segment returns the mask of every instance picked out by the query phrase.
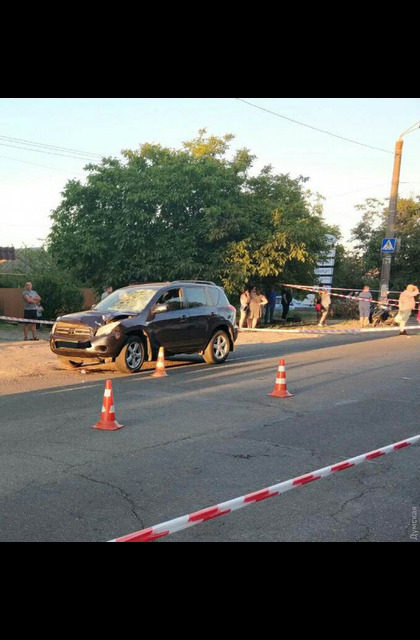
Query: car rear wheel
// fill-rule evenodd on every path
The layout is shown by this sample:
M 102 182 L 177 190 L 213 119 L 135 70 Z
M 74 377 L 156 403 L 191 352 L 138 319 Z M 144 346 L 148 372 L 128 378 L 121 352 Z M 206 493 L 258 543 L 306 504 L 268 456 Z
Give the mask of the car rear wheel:
M 76 370 L 80 368 L 81 367 L 83 363 L 78 363 L 71 360 L 70 358 L 62 356 L 58 356 L 59 362 L 64 369 L 69 370 Z
M 121 372 L 127 374 L 134 374 L 140 371 L 143 365 L 145 358 L 145 348 L 142 340 L 138 337 L 133 336 L 129 338 L 128 342 L 123 348 L 116 360 L 117 369 Z
M 225 362 L 229 355 L 231 349 L 230 344 L 229 338 L 224 331 L 218 331 L 212 338 L 207 348 L 204 353 L 204 358 L 207 364 L 221 364 Z

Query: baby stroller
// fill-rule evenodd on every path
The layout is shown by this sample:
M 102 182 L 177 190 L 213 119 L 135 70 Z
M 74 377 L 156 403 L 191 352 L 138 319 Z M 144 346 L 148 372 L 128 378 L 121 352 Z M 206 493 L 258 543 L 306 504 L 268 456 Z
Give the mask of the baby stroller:
M 390 306 L 386 304 L 379 304 L 381 305 L 376 305 L 376 307 L 371 314 L 371 324 L 376 327 L 380 325 L 389 326 L 396 326 L 395 318 L 398 314 L 398 309 Z

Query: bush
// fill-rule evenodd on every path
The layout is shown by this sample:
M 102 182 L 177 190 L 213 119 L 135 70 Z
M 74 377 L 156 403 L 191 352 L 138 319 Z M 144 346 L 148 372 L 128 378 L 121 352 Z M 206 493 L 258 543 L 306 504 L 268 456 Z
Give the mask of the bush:
M 338 299 L 334 301 L 332 307 L 331 316 L 337 319 L 358 320 L 360 316 L 359 315 L 359 305 L 357 301 L 343 300 Z
M 25 277 L 13 276 L 6 276 L 0 273 L 0 288 L 8 289 L 11 288 L 19 288 L 23 289 L 25 281 L 26 283 Z
M 82 293 L 78 287 L 59 278 L 52 276 L 40 276 L 33 280 L 34 288 L 40 296 L 42 300 L 43 314 L 43 319 L 49 320 L 53 320 L 62 315 L 82 310 L 84 303 L 84 298 Z

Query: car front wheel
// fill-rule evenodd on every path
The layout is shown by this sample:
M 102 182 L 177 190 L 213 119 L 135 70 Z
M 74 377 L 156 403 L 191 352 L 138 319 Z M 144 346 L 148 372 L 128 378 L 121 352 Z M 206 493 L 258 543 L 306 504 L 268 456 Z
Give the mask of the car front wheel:
M 225 362 L 229 355 L 231 349 L 230 344 L 229 338 L 224 331 L 218 331 L 212 338 L 207 348 L 204 353 L 204 358 L 207 364 L 221 364 Z
M 141 339 L 133 336 L 129 338 L 128 342 L 123 348 L 116 360 L 117 369 L 121 372 L 127 374 L 134 374 L 140 371 L 143 365 L 145 358 L 145 348 Z

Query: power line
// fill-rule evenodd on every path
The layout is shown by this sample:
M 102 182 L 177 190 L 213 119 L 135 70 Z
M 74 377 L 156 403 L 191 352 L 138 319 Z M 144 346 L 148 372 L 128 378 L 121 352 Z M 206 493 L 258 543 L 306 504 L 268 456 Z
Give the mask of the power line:
M 330 199 L 342 197 L 354 194 L 363 191 L 389 186 L 389 183 L 383 183 L 379 185 L 374 185 L 353 191 L 340 194 L 336 194 L 328 197 L 328 199 Z M 420 183 L 414 182 L 400 182 L 400 186 L 401 185 L 420 184 Z
M 84 176 L 86 175 L 79 172 L 75 172 L 67 171 L 53 167 L 48 166 L 19 159 L 6 156 L 0 155 L 0 159 L 5 159 L 11 161 L 19 162 L 38 167 L 47 168 L 45 169 L 53 170 L 68 174 Z
M 64 157 L 86 161 L 89 161 L 89 158 L 75 155 L 64 154 L 50 151 L 46 151 L 39 149 L 32 149 L 28 147 L 23 147 L 15 145 L 8 144 L 0 142 L 0 146 L 2 146 L 10 148 L 14 148 L 27 151 L 57 156 Z
M 389 151 L 384 149 L 371 146 L 333 133 L 301 122 L 288 117 L 260 106 L 252 103 L 244 99 L 240 98 L 235 98 L 235 100 L 240 101 L 252 107 L 288 121 L 293 123 L 310 129 L 353 144 L 376 150 L 389 154 L 394 155 L 393 151 Z
M 343 197 L 349 195 L 363 191 L 369 190 L 370 189 L 374 189 L 389 186 L 389 181 L 388 183 L 384 183 L 379 185 L 374 185 L 353 191 L 340 194 L 336 194 L 329 197 L 328 199 Z
M 0 139 L 5 140 L 11 142 L 16 142 L 20 144 L 24 143 L 29 145 L 48 149 L 53 150 L 64 151 L 92 157 L 96 157 L 100 158 L 104 157 L 103 155 L 89 152 L 56 146 L 27 140 L 0 135 Z

